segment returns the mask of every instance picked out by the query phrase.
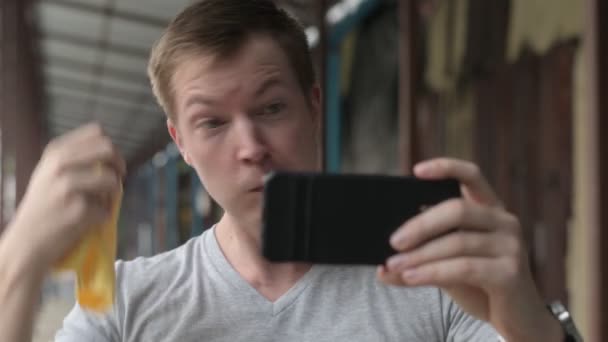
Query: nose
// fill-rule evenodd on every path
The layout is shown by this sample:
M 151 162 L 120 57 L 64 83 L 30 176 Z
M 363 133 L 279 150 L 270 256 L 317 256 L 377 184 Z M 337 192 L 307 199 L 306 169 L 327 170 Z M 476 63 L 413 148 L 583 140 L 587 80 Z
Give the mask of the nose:
M 260 164 L 266 159 L 268 151 L 261 130 L 249 119 L 243 119 L 235 124 L 237 129 L 235 130 L 237 145 L 237 158 L 241 161 L 250 164 Z

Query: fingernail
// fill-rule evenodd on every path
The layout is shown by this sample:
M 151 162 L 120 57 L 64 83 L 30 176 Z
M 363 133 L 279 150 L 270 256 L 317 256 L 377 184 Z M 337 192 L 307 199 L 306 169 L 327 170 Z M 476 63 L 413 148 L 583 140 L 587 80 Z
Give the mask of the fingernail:
M 405 232 L 402 230 L 398 230 L 397 232 L 392 235 L 390 239 L 390 243 L 393 248 L 398 249 L 402 246 L 405 241 Z
M 385 265 L 379 265 L 377 269 L 377 273 L 380 275 L 382 275 L 387 272 L 387 266 Z
M 415 165 L 414 169 L 414 173 L 418 175 L 424 175 L 429 174 L 432 170 L 433 166 L 431 162 L 423 162 L 416 165 Z
M 403 280 L 408 281 L 415 281 L 418 275 L 417 271 L 414 269 L 410 269 L 408 270 L 403 271 L 401 275 Z
M 389 270 L 395 270 L 398 268 L 402 267 L 407 262 L 408 258 L 408 256 L 404 254 L 400 254 L 393 256 L 388 259 L 386 265 Z

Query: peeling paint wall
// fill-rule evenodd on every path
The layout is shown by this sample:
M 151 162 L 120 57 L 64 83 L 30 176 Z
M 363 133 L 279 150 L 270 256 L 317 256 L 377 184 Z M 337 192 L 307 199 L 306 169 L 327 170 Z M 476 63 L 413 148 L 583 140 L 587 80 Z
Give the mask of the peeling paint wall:
M 447 9 L 448 1 L 442 1 L 430 22 L 427 50 L 429 54 L 425 79 L 428 86 L 440 95 L 446 111 L 446 154 L 469 159 L 471 155 L 473 133 L 471 124 L 475 109 L 469 104 L 475 102 L 474 95 L 468 89 L 467 85 L 459 84 L 458 80 L 463 79 L 466 31 L 468 0 L 459 0 L 455 6 L 456 18 L 451 18 L 452 30 L 447 27 L 449 19 Z M 580 214 L 585 206 L 583 192 L 588 190 L 584 188 L 585 164 L 582 157 L 587 152 L 582 138 L 591 127 L 584 127 L 581 118 L 588 108 L 585 88 L 586 84 L 585 69 L 582 56 L 582 43 L 578 49 L 578 54 L 574 71 L 573 145 L 574 195 L 572 200 L 573 216 L 570 225 L 568 241 L 567 271 L 572 313 L 584 336 L 588 335 L 589 310 L 587 288 L 587 282 L 589 278 L 588 261 L 585 252 L 589 243 L 589 235 L 586 229 L 586 218 Z M 510 63 L 517 61 L 525 50 L 543 56 L 555 45 L 577 38 L 582 39 L 583 21 L 583 3 L 578 0 L 511 0 L 510 16 L 505 59 Z M 449 44 L 452 50 L 449 54 L 445 51 Z

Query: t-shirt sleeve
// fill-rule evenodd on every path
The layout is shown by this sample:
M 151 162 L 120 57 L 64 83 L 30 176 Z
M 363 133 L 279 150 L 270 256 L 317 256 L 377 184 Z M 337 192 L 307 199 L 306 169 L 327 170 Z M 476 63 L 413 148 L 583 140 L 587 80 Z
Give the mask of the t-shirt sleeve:
M 116 276 L 116 289 L 114 301 L 112 308 L 105 313 L 99 313 L 83 309 L 77 302 L 73 308 L 65 318 L 61 328 L 55 335 L 55 342 L 81 342 L 85 341 L 98 342 L 118 342 L 123 340 L 125 310 L 127 303 L 126 298 L 129 298 L 126 294 L 127 283 L 128 279 L 125 279 L 125 261 L 117 260 L 115 264 Z
M 446 294 L 441 291 L 444 326 L 446 330 L 446 342 L 496 342 L 500 341 L 500 336 L 489 323 L 478 319 L 470 315 L 463 310 Z
M 99 314 L 86 311 L 76 304 L 69 314 L 64 319 L 62 328 L 56 333 L 55 342 L 80 342 L 84 341 L 99 342 L 116 342 L 120 341 L 119 331 L 116 324 L 115 313 L 111 311 L 105 314 Z

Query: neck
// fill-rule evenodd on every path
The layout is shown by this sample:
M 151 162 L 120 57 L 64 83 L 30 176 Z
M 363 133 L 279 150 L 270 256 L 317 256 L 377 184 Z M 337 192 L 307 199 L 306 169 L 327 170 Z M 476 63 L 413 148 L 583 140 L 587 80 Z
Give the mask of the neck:
M 266 260 L 261 254 L 261 228 L 259 223 L 247 224 L 240 222 L 226 213 L 217 225 L 215 233 L 219 245 L 227 260 L 233 267 L 248 283 L 269 300 L 273 301 L 277 299 L 288 290 L 311 268 L 311 264 L 295 263 L 272 263 Z

